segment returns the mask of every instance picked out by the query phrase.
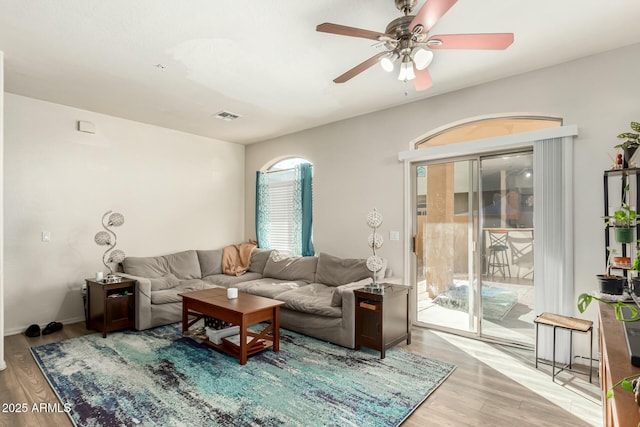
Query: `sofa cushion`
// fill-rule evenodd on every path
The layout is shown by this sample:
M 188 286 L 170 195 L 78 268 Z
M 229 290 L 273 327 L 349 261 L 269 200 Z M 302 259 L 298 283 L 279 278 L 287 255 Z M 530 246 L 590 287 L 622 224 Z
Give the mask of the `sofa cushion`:
M 169 273 L 164 276 L 155 278 L 149 278 L 151 285 L 151 291 L 155 291 L 172 288 L 176 287 L 180 284 L 180 280 L 170 273 Z
M 301 286 L 306 286 L 307 282 L 295 282 L 269 278 L 264 278 L 247 282 L 238 285 L 239 290 L 246 293 L 264 297 L 277 299 L 277 296 L 282 293 L 290 290 L 299 288 Z
M 314 281 L 316 274 L 316 269 L 318 258 L 314 256 L 279 258 L 276 254 L 276 252 L 272 252 L 266 262 L 263 274 L 264 277 L 293 281 L 302 281 L 309 283 Z
M 264 269 L 267 261 L 270 255 L 274 251 L 271 249 L 266 249 L 254 248 L 251 254 L 249 269 L 248 271 L 263 274 Z
M 153 278 L 162 277 L 170 273 L 167 263 L 167 261 L 164 257 L 160 256 L 158 257 L 125 257 L 122 264 L 124 273 L 130 274 L 135 276 L 147 278 Z
M 197 254 L 195 250 L 190 250 L 163 256 L 165 257 L 170 272 L 180 279 L 200 279 L 202 276 L 201 270 Z
M 235 286 L 241 283 L 261 278 L 263 276 L 261 274 L 252 272 L 248 272 L 240 276 L 231 276 L 223 274 L 212 275 L 203 278 L 203 280 L 217 285 L 226 288 Z
M 278 294 L 277 299 L 285 303 L 284 307 L 295 311 L 319 315 L 329 317 L 342 317 L 342 311 L 341 307 L 336 307 L 330 306 L 334 288 L 326 285 L 315 283 Z
M 331 286 L 338 286 L 364 279 L 372 276 L 372 272 L 366 268 L 366 259 L 346 259 L 337 257 L 324 253 L 319 253 L 315 282 Z
M 200 266 L 201 272 L 202 277 L 218 274 L 222 274 L 222 249 L 218 249 L 216 250 L 197 250 L 197 254 Z
M 199 279 L 193 279 L 189 280 L 182 280 L 176 287 L 151 292 L 151 304 L 159 304 L 178 303 L 182 302 L 182 298 L 179 294 L 205 289 L 214 288 L 217 286 Z
M 196 251 L 191 250 L 158 257 L 126 257 L 123 262 L 123 267 L 124 273 L 147 278 L 153 278 L 162 277 L 170 273 L 174 275 L 179 279 L 197 279 L 202 278 L 199 263 Z

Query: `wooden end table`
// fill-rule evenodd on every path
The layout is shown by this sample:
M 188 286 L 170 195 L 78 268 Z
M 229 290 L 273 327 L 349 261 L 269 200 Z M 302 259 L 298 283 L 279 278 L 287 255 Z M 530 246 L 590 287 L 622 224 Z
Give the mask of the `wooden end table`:
M 86 279 L 87 287 L 87 312 L 86 325 L 87 329 L 101 330 L 105 339 L 108 332 L 135 327 L 135 280 L 127 279 L 123 279 L 117 283 L 106 283 L 92 279 Z
M 355 300 L 355 349 L 358 350 L 362 346 L 380 351 L 381 359 L 385 358 L 385 350 L 392 347 L 405 340 L 408 346 L 411 342 L 411 326 L 409 322 L 409 287 L 401 285 L 382 284 L 383 292 L 377 292 L 364 288 L 354 290 Z
M 186 332 L 194 323 L 206 316 L 215 318 L 239 326 L 240 331 L 239 350 L 235 351 L 223 345 L 219 345 L 205 339 L 202 343 L 239 359 L 241 365 L 245 365 L 249 356 L 270 347 L 275 352 L 279 352 L 279 309 L 283 302 L 267 298 L 243 293 L 239 293 L 238 298 L 228 300 L 226 288 L 216 288 L 179 294 L 183 299 L 182 322 L 182 333 Z M 256 333 L 247 330 L 247 326 L 270 320 L 270 325 L 260 332 Z M 264 340 L 265 345 L 259 348 L 251 347 L 260 340 Z M 247 336 L 253 338 L 247 340 Z M 188 320 L 191 315 L 192 320 Z

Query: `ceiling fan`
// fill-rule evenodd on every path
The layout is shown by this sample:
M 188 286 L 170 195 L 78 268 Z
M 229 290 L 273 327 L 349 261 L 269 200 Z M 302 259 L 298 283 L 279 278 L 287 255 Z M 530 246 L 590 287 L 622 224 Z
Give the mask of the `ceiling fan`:
M 397 8 L 405 15 L 390 22 L 383 33 L 330 23 L 324 23 L 317 26 L 316 31 L 376 40 L 382 43 L 388 50 L 379 53 L 359 64 L 333 80 L 336 83 L 344 83 L 379 62 L 384 70 L 389 72 L 393 71 L 395 62 L 399 60 L 400 66 L 398 80 L 405 81 L 413 80 L 415 89 L 419 91 L 429 89 L 432 84 L 431 76 L 427 68 L 433 59 L 433 50 L 442 49 L 478 49 L 501 50 L 505 49 L 513 43 L 514 35 L 510 33 L 428 35 L 429 31 L 446 12 L 455 4 L 458 0 L 428 0 L 415 16 L 411 14 L 417 0 L 394 0 Z

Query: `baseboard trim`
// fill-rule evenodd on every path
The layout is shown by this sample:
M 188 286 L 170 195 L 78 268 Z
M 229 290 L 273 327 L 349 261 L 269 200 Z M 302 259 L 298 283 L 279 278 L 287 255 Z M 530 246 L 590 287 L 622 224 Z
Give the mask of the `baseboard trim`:
M 4 336 L 8 336 L 13 335 L 24 333 L 29 325 L 25 325 L 25 326 L 8 329 L 5 329 Z M 84 315 L 80 317 L 76 317 L 67 319 L 59 320 L 63 325 L 81 322 L 85 321 Z M 45 324 L 38 325 L 43 328 L 47 325 Z

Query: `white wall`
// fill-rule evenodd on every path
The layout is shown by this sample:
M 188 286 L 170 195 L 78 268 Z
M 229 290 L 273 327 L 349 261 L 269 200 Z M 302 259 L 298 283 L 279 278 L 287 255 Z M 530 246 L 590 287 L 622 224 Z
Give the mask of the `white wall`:
M 4 112 L 3 106 L 4 94 L 4 54 L 0 50 L 0 370 L 4 370 L 6 367 L 4 356 L 4 338 L 5 322 L 4 299 L 4 269 L 3 248 L 4 244 L 3 215 L 3 160 L 4 146 L 3 142 L 4 134 L 3 128 Z
M 104 247 L 93 242 L 94 234 L 101 230 L 101 217 L 108 209 L 122 213 L 125 218 L 124 226 L 113 228 L 118 237 L 118 247 L 129 256 L 152 256 L 190 249 L 210 249 L 241 241 L 243 237 L 244 150 L 242 146 L 6 93 L 5 98 L 5 124 L 4 193 L 5 307 L 6 333 L 22 332 L 30 323 L 45 325 L 51 321 L 71 321 L 84 319 L 80 289 L 84 279 L 105 268 L 101 263 Z M 77 119 L 95 123 L 96 134 L 81 133 L 76 130 Z M 51 231 L 51 240 L 48 244 L 41 241 L 41 231 Z
M 431 130 L 462 119 L 490 114 L 518 112 L 534 112 L 563 117 L 564 123 L 577 125 L 580 133 L 574 146 L 575 276 L 576 295 L 598 288 L 594 275 L 604 270 L 604 237 L 600 217 L 603 213 L 602 171 L 612 165 L 606 153 L 615 154 L 616 134 L 628 130 L 630 120 L 640 120 L 640 95 L 637 83 L 640 66 L 640 44 L 631 46 L 528 73 L 301 132 L 246 147 L 246 204 L 245 227 L 248 237 L 254 236 L 255 171 L 274 158 L 289 155 L 305 157 L 314 163 L 314 238 L 317 250 L 343 256 L 362 257 L 368 254 L 366 240 L 369 231 L 364 223 L 366 212 L 375 206 L 386 216 L 382 229 L 387 240 L 379 253 L 390 259 L 390 267 L 399 275 L 402 271 L 403 242 L 388 242 L 388 230 L 403 230 L 403 168 L 396 155 L 410 148 L 410 142 Z M 593 319 L 598 315 L 593 307 L 586 315 Z

